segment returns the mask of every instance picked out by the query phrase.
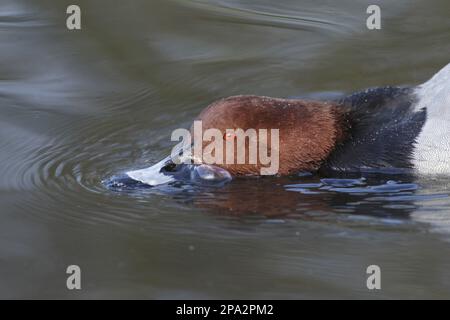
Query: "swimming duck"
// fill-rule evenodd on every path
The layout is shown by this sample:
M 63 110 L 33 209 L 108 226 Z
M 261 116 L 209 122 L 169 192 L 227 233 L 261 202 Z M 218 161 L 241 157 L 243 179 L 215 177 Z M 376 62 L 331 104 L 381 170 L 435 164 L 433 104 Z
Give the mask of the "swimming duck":
M 317 101 L 298 99 L 286 99 L 249 95 L 232 96 L 212 103 L 201 112 L 196 120 L 202 121 L 203 129 L 215 128 L 221 131 L 226 140 L 226 129 L 279 129 L 279 162 L 278 175 L 289 175 L 301 172 L 329 172 L 388 171 L 394 169 L 408 170 L 420 174 L 450 174 L 450 63 L 428 81 L 415 87 L 386 87 L 369 89 L 352 94 L 336 101 Z M 152 185 L 172 181 L 177 173 L 182 171 L 183 164 L 176 164 L 170 156 L 150 168 L 127 172 L 127 179 L 140 183 Z M 205 170 L 207 176 L 216 175 L 220 177 L 250 175 L 258 175 L 262 166 L 258 161 L 254 164 L 245 163 L 217 164 L 214 171 Z

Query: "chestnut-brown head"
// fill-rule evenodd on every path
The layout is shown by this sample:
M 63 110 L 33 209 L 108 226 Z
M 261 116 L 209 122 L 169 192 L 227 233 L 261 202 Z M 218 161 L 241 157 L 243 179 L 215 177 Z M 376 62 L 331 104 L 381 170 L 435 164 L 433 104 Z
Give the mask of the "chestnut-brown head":
M 336 105 L 332 103 L 311 101 L 284 99 L 256 96 L 233 96 L 213 103 L 202 111 L 196 120 L 201 120 L 203 132 L 209 129 L 215 129 L 219 130 L 224 141 L 235 139 L 235 135 L 226 132 L 231 130 L 242 129 L 245 133 L 249 130 L 254 130 L 258 133 L 267 131 L 268 155 L 274 152 L 279 152 L 279 163 L 277 174 L 286 175 L 302 171 L 316 171 L 345 134 L 342 124 L 341 115 Z M 225 159 L 233 158 L 234 162 L 215 163 L 215 165 L 226 169 L 233 175 L 260 175 L 262 169 L 268 166 L 258 155 L 256 163 L 251 161 L 248 156 L 251 151 L 251 142 L 247 139 L 241 147 L 245 148 L 245 163 L 237 163 L 239 148 L 234 148 L 233 155 L 228 154 L 224 144 L 223 154 Z M 278 129 L 278 149 L 272 149 L 274 140 L 270 136 L 275 133 Z M 202 141 L 203 147 L 207 147 L 210 141 Z M 199 138 L 194 135 L 194 140 Z

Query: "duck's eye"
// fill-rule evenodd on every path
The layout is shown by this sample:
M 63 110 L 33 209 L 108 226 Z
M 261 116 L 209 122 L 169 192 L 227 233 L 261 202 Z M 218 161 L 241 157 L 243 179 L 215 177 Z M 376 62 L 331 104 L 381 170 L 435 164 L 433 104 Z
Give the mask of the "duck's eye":
M 225 133 L 223 137 L 225 141 L 226 140 L 232 140 L 237 136 L 235 135 L 237 134 L 228 132 L 226 133 Z

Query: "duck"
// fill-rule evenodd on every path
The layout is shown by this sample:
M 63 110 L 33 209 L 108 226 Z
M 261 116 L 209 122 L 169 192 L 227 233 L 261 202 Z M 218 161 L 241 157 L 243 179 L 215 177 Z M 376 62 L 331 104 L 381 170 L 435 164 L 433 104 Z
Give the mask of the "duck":
M 387 172 L 400 170 L 420 174 L 450 174 L 450 64 L 448 64 L 427 81 L 417 86 L 407 87 L 388 86 L 368 89 L 351 94 L 339 99 L 328 101 L 278 98 L 252 95 L 239 95 L 220 99 L 212 103 L 199 113 L 195 121 L 201 121 L 204 130 L 211 129 L 219 130 L 223 135 L 223 139 L 227 139 L 227 129 L 277 129 L 279 133 L 279 164 L 275 175 L 282 176 L 308 172 L 312 173 L 329 174 L 333 172 L 362 172 L 366 171 Z M 173 181 L 179 172 L 183 172 L 184 164 L 175 161 L 170 155 L 152 167 L 126 172 L 126 180 L 137 183 L 151 185 Z M 217 177 L 258 176 L 263 165 L 258 161 L 254 163 L 219 163 L 214 165 L 215 169 L 207 171 L 207 176 Z M 200 160 L 196 165 L 203 166 Z

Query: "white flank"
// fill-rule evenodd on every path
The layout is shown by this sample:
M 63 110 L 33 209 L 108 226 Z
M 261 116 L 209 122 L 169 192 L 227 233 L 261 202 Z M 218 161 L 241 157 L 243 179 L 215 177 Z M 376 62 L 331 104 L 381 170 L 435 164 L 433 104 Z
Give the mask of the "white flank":
M 427 174 L 450 174 L 450 63 L 431 79 L 418 87 L 415 92 L 418 100 L 415 110 L 427 109 L 427 118 L 424 126 L 417 140 L 413 156 L 415 169 L 420 173 Z

